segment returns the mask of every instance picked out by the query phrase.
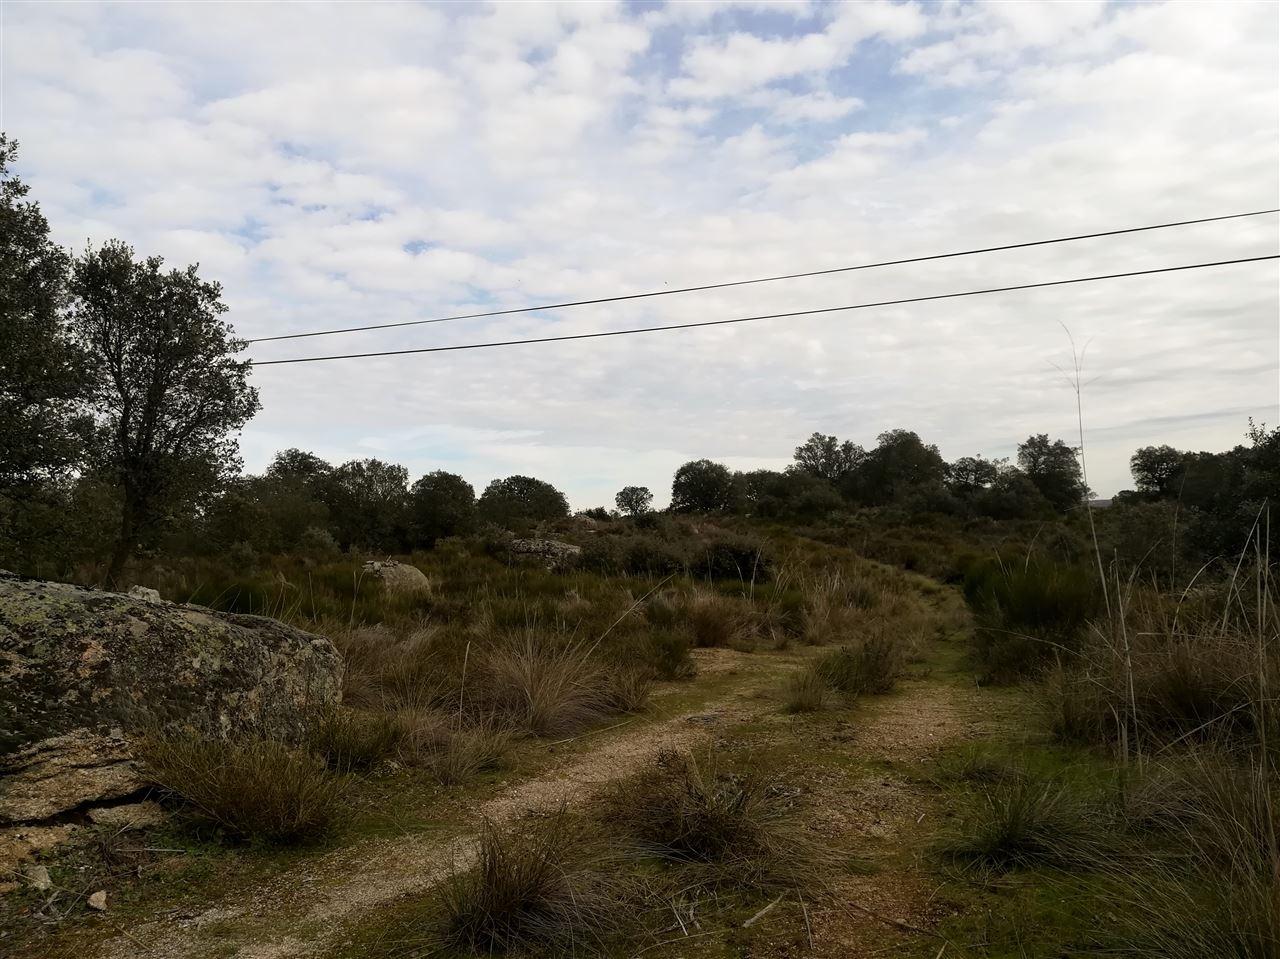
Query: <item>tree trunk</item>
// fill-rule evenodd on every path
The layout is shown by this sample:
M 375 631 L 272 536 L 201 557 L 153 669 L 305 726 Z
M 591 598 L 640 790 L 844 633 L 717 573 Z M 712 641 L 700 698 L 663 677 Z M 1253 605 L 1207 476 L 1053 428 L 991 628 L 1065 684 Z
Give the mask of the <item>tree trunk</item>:
M 113 550 L 106 577 L 105 587 L 115 590 L 124 590 L 125 584 L 120 580 L 126 564 L 133 552 L 137 530 L 137 511 L 135 505 L 133 492 L 126 486 L 121 517 L 121 526 L 119 538 Z

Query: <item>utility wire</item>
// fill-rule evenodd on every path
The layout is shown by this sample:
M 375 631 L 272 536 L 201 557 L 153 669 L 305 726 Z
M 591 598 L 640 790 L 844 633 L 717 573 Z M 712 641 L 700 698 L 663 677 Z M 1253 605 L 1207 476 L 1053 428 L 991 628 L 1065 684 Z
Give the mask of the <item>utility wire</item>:
M 1229 260 L 1199 263 L 1113 274 L 1092 276 L 872 302 L 790 312 L 608 331 L 396 350 L 312 357 L 251 361 L 251 366 L 263 366 L 480 349 L 518 345 L 579 340 L 745 323 L 763 320 L 797 317 L 957 298 L 1085 283 L 1139 276 L 1185 271 L 1280 259 L 1276 254 Z
M 711 290 L 850 272 L 897 265 L 902 265 L 1128 234 L 1279 213 L 1280 209 L 1263 210 L 1148 225 L 952 252 L 867 263 L 828 269 L 706 284 L 681 288 L 627 294 L 475 313 L 452 315 L 416 320 L 286 334 L 248 339 L 248 344 L 449 322 L 461 320 L 486 318 Z

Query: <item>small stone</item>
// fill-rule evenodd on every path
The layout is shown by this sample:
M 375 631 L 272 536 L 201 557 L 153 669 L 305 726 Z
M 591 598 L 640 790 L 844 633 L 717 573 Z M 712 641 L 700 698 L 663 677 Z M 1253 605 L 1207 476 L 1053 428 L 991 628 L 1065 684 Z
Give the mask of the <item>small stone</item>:
M 42 864 L 30 864 L 23 871 L 24 877 L 30 887 L 39 892 L 48 891 L 53 885 L 47 867 Z
M 88 907 L 93 910 L 101 912 L 106 910 L 107 906 L 107 894 L 105 890 L 100 890 L 90 895 L 87 902 Z

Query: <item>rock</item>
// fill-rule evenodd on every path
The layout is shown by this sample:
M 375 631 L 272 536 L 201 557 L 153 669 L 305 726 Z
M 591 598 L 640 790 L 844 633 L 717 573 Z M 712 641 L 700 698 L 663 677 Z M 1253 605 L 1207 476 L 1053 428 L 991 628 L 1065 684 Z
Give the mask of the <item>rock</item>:
M 367 561 L 363 567 L 363 573 L 381 581 L 387 590 L 397 592 L 417 592 L 426 591 L 431 588 L 430 580 L 420 569 L 412 565 L 389 560 L 387 561 Z
M 99 912 L 107 910 L 107 894 L 105 890 L 100 890 L 93 893 L 88 897 L 87 904 L 88 908 Z
M 568 566 L 581 555 L 581 547 L 551 539 L 512 539 L 509 548 L 512 555 L 520 557 L 528 556 L 541 558 L 549 570 Z
M 124 595 L 47 582 L 0 578 L 0 758 L 0 764 L 20 766 L 27 778 L 19 782 L 0 776 L 0 820 L 51 815 L 53 805 L 70 802 L 69 808 L 132 792 L 137 773 L 127 760 L 126 740 L 136 730 L 178 728 L 210 736 L 251 733 L 282 739 L 297 739 L 313 711 L 334 706 L 340 700 L 341 658 L 328 640 L 262 617 L 224 613 L 173 603 L 151 603 Z M 22 783 L 45 780 L 58 786 L 58 799 L 39 804 Z M 72 783 L 84 784 L 78 799 Z
M 87 813 L 89 821 L 95 825 L 107 827 L 121 832 L 140 829 L 162 824 L 166 818 L 165 810 L 156 801 L 144 800 L 136 803 L 92 809 Z
M 127 595 L 131 597 L 145 602 L 154 603 L 158 603 L 162 602 L 161 596 L 157 590 L 139 585 L 135 585 L 129 589 Z
M 52 888 L 52 881 L 46 866 L 42 864 L 30 864 L 21 872 L 28 886 L 38 892 L 44 892 Z
M 131 795 L 145 788 L 146 784 L 125 740 L 118 736 L 105 736 L 82 729 L 31 745 L 0 761 L 0 822 L 39 822 L 91 802 L 109 801 Z

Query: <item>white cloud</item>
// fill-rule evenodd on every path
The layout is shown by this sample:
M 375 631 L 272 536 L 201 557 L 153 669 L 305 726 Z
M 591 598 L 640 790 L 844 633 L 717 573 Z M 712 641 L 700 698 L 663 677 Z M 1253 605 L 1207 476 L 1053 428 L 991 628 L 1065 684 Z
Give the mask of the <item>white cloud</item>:
M 650 13 L 610 4 L 367 5 L 48 4 L 6 3 L 3 102 L 7 131 L 22 141 L 21 171 L 65 244 L 117 236 L 223 281 L 231 319 L 245 336 L 375 323 L 812 269 L 1277 204 L 1277 10 L 1271 5 L 895 4 L 670 6 Z M 602 503 L 623 483 L 642 482 L 662 495 L 678 462 L 704 454 L 738 465 L 777 465 L 814 428 L 870 443 L 884 428 L 914 427 L 950 455 L 1005 454 L 1031 431 L 1071 435 L 1075 406 L 1051 364 L 1067 358 L 1060 321 L 1092 343 L 1086 413 L 1096 436 L 1090 479 L 1105 493 L 1124 485 L 1131 448 L 1159 440 L 1218 449 L 1236 443 L 1246 414 L 1275 420 L 1277 270 L 1256 266 L 637 337 L 258 370 L 265 408 L 244 435 L 246 461 L 258 469 L 279 446 L 307 446 L 336 461 L 378 450 L 414 470 L 457 469 L 478 485 L 511 471 L 536 472 L 566 488 L 576 506 Z M 403 348 L 779 312 L 1274 251 L 1276 222 L 1262 220 L 534 315 L 255 346 L 259 357 Z

